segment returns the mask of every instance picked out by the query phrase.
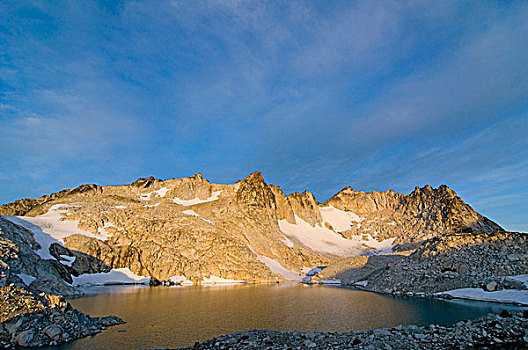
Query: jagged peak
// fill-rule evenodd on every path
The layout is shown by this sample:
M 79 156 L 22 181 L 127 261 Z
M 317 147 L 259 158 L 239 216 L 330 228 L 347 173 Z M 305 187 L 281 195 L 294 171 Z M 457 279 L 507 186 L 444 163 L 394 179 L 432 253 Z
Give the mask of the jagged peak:
M 440 192 L 444 192 L 454 196 L 457 196 L 456 192 L 452 189 L 446 185 L 444 184 L 443 184 L 439 186 L 438 189 Z
M 452 197 L 457 196 L 456 192 L 444 184 L 440 185 L 438 188 L 434 188 L 427 184 L 422 187 L 416 186 L 414 190 L 409 194 L 411 195 L 426 194 L 430 194 L 434 195 L 439 194 L 446 194 Z
M 246 184 L 250 183 L 255 185 L 258 184 L 262 187 L 267 187 L 268 185 L 264 179 L 261 172 L 259 171 L 255 171 L 250 174 L 240 181 L 241 184 L 246 183 Z
M 338 198 L 342 195 L 366 195 L 368 196 L 384 194 L 388 194 L 392 196 L 398 193 L 391 189 L 384 191 L 380 191 L 374 190 L 370 192 L 361 191 L 359 190 L 355 190 L 350 186 L 346 186 L 331 197 L 324 203 L 330 202 L 330 200 Z
M 289 198 L 294 198 L 305 199 L 309 201 L 314 201 L 312 202 L 318 203 L 315 197 L 312 192 L 306 190 L 301 193 L 299 192 L 294 192 L 287 196 Z
M 263 177 L 261 172 L 259 171 L 255 171 L 246 177 L 246 179 L 257 179 L 262 181 L 265 182 L 264 178 Z
M 160 180 L 153 177 L 153 176 L 149 176 L 151 177 L 139 178 L 130 185 L 136 187 L 141 187 L 145 188 L 148 187 L 155 182 Z
M 236 197 L 238 201 L 241 201 L 253 206 L 275 208 L 275 198 L 270 186 L 267 184 L 259 171 L 255 171 L 242 180 L 236 193 Z

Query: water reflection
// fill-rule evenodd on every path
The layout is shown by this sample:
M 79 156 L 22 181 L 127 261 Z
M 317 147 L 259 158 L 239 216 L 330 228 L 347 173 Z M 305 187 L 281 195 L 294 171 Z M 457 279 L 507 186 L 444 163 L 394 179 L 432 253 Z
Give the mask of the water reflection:
M 275 285 L 239 285 L 235 286 L 193 287 L 100 287 L 92 292 L 109 292 L 70 301 L 75 307 L 93 316 L 117 315 L 128 321 L 126 325 L 112 328 L 94 337 L 83 339 L 61 347 L 61 349 L 75 349 L 98 348 L 110 349 L 167 347 L 186 346 L 221 334 L 252 329 L 269 329 L 291 331 L 323 331 L 342 332 L 362 329 L 391 327 L 401 324 L 449 324 L 464 319 L 476 318 L 489 312 L 500 312 L 504 306 L 487 303 L 471 302 L 455 302 L 394 297 L 336 287 L 292 285 L 287 286 Z M 121 328 L 128 329 L 124 334 L 116 331 Z

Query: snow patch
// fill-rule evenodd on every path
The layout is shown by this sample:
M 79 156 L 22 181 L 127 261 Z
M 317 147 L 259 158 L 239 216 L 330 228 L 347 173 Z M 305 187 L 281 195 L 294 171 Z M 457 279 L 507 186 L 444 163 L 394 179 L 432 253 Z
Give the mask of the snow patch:
M 362 280 L 364 281 L 359 281 L 353 284 L 355 285 L 365 287 L 368 285 L 368 280 Z
M 112 227 L 119 231 L 123 231 L 125 229 L 116 227 L 115 225 L 109 222 L 105 222 L 103 226 L 98 228 L 98 232 L 101 236 L 102 239 L 107 240 L 110 236 L 111 238 L 111 234 L 110 234 L 105 230 L 108 228 Z
M 333 207 L 332 205 L 328 207 L 324 207 L 318 208 L 324 221 L 328 223 L 338 232 L 342 232 L 346 231 L 352 227 L 352 223 L 359 223 L 365 219 L 352 212 L 340 210 Z
M 60 263 L 64 265 L 69 266 L 71 267 L 74 262 L 75 262 L 76 258 L 75 256 L 61 255 L 58 256 L 62 259 L 61 260 Z
M 328 280 L 321 280 L 320 283 L 323 284 L 342 284 L 341 280 L 337 279 L 330 279 Z
M 124 209 L 128 208 L 125 206 L 119 205 L 114 207 L 117 209 Z
M 175 284 L 186 285 L 193 285 L 193 282 L 187 279 L 185 276 L 181 275 L 176 275 L 169 278 L 169 280 Z
M 159 203 L 155 203 L 157 204 L 149 205 L 144 205 L 144 207 L 150 208 L 159 206 L 161 204 Z
M 41 248 L 35 251 L 42 259 L 54 259 L 49 252 L 50 244 L 57 243 L 64 246 L 64 238 L 74 234 L 80 234 L 89 237 L 101 240 L 105 240 L 107 237 L 96 235 L 78 228 L 78 221 L 68 220 L 61 220 L 61 214 L 66 212 L 69 205 L 61 204 L 57 204 L 52 206 L 47 213 L 35 217 L 23 216 L 1 216 L 6 219 L 25 228 L 33 233 L 35 239 Z
M 322 271 L 325 267 L 317 267 L 313 268 L 303 267 L 304 268 L 300 271 L 306 274 L 305 275 L 309 277 L 314 276 L 318 273 Z
M 448 295 L 454 298 L 481 301 L 487 301 L 501 303 L 528 305 L 528 290 L 504 290 L 489 292 L 479 288 L 462 288 L 444 292 L 436 293 L 436 296 Z
M 182 213 L 188 215 L 197 217 L 201 216 L 193 210 L 192 209 L 190 210 L 186 210 L 182 211 Z
M 119 268 L 117 269 L 113 269 L 107 273 L 84 274 L 77 277 L 72 276 L 73 280 L 72 286 L 100 285 L 123 284 L 148 284 L 150 281 L 150 277 L 140 276 L 135 274 L 131 272 L 129 268 Z
M 245 282 L 241 280 L 228 279 L 225 279 L 211 274 L 209 278 L 203 276 L 203 280 L 202 284 L 240 284 Z
M 17 276 L 22 280 L 25 285 L 29 287 L 32 282 L 37 279 L 37 278 L 31 275 L 26 274 L 22 273 L 18 273 L 20 274 L 14 274 Z
M 389 239 L 379 242 L 368 235 L 363 238 L 359 236 L 355 236 L 351 239 L 347 239 L 331 230 L 318 224 L 315 227 L 295 215 L 296 224 L 292 224 L 285 220 L 279 220 L 279 226 L 282 232 L 290 238 L 294 238 L 312 250 L 322 253 L 331 254 L 341 256 L 348 256 L 359 255 L 366 252 L 373 253 L 372 250 L 391 251 L 394 239 Z
M 196 217 L 202 220 L 211 224 L 215 224 L 212 221 L 201 217 L 200 215 L 193 210 L 185 210 L 181 213 L 188 215 Z
M 525 274 L 521 275 L 509 276 L 506 278 L 518 281 L 524 283 L 524 284 L 528 289 L 528 274 Z
M 277 260 L 258 254 L 252 247 L 248 245 L 248 248 L 256 255 L 260 262 L 264 263 L 271 271 L 272 273 L 282 275 L 286 280 L 297 281 L 303 280 L 298 271 L 293 270 L 289 270 L 282 266 Z
M 158 190 L 153 192 L 157 194 L 157 196 L 161 197 L 165 197 L 168 191 L 170 191 L 170 189 L 166 187 L 164 187 Z
M 174 198 L 173 201 L 174 203 L 185 206 L 190 206 L 202 203 L 214 201 L 218 199 L 223 190 L 218 191 L 212 192 L 211 196 L 204 200 L 197 198 L 192 199 L 188 200 L 183 200 L 178 198 Z
M 166 187 L 161 188 L 161 189 L 154 191 L 148 193 L 140 194 L 140 199 L 143 200 L 150 200 L 152 195 L 154 194 L 156 198 L 157 197 L 165 197 L 168 191 L 172 190 Z
M 294 243 L 286 237 L 282 237 L 284 238 L 281 240 L 284 244 L 290 248 L 293 248 L 294 247 Z

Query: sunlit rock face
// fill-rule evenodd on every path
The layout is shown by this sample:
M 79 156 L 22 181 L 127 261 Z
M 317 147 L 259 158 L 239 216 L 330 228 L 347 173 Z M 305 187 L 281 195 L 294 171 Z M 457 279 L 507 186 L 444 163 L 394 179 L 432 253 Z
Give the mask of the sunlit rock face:
M 395 237 L 399 250 L 414 249 L 426 239 L 448 232 L 493 232 L 501 230 L 500 226 L 483 216 L 477 213 L 451 190 L 443 184 L 437 190 L 427 185 L 421 188 L 417 187 L 410 195 L 397 194 L 393 191 L 365 193 L 348 187 L 339 192 L 324 204 L 342 210 L 353 212 L 366 219 L 359 224 L 342 234 L 348 237 L 364 233 L 368 233 L 380 239 Z
M 493 232 L 501 229 L 498 225 L 474 211 L 446 186 L 417 188 L 408 196 L 391 191 L 364 193 L 347 187 L 321 205 L 310 192 L 285 194 L 279 186 L 267 184 L 258 171 L 232 185 L 212 184 L 199 174 L 183 179 L 158 180 L 152 177 L 139 179 L 130 185 L 114 186 L 85 185 L 34 199 L 23 199 L 0 207 L 4 222 L 19 222 L 28 242 L 22 249 L 19 243 L 13 243 L 20 249 L 35 251 L 40 242 L 39 254 L 51 264 L 58 265 L 57 274 L 65 274 L 64 280 L 80 274 L 103 272 L 111 269 L 128 268 L 132 273 L 164 281 L 179 276 L 196 283 L 215 276 L 227 280 L 251 282 L 266 282 L 300 278 L 301 271 L 330 263 L 340 258 L 357 255 L 389 253 L 394 249 L 415 249 L 426 239 L 450 232 Z

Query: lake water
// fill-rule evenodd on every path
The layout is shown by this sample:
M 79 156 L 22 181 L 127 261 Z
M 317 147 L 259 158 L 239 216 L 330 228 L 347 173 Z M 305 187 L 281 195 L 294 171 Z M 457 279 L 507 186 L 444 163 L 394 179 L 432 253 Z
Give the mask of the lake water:
M 465 319 L 473 319 L 490 312 L 499 313 L 503 308 L 515 309 L 502 305 L 478 302 L 431 300 L 388 296 L 337 287 L 294 285 L 257 285 L 182 287 L 132 287 L 128 286 L 102 287 L 91 289 L 92 293 L 104 293 L 72 300 L 72 305 L 80 310 L 93 316 L 116 315 L 125 320 L 126 324 L 110 328 L 95 336 L 82 339 L 54 349 L 132 349 L 188 346 L 221 334 L 253 329 L 265 329 L 291 331 L 318 331 L 341 332 L 364 329 L 393 327 L 399 324 L 411 324 L 424 325 L 432 323 L 449 324 Z M 127 332 L 117 332 L 125 328 Z

